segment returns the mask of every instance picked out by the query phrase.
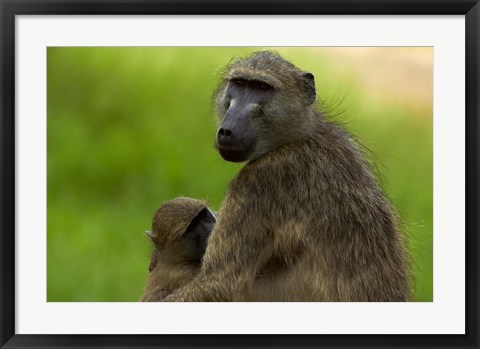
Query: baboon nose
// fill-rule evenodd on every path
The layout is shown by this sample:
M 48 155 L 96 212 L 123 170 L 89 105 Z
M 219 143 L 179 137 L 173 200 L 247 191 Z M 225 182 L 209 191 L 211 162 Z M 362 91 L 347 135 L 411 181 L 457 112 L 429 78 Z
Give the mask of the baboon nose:
M 223 128 L 220 128 L 218 132 L 219 136 L 226 137 L 232 136 L 230 135 L 232 134 L 231 130 Z
M 234 141 L 234 138 L 231 130 L 226 128 L 221 128 L 218 130 L 217 137 L 217 141 L 218 145 L 226 147 L 231 146 L 233 141 Z

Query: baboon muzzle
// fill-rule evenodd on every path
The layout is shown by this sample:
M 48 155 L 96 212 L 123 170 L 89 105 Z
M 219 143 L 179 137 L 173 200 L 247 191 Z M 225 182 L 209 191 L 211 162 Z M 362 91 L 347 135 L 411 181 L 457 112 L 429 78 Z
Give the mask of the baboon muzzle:
M 235 162 L 241 162 L 247 160 L 253 149 L 254 144 L 255 134 L 251 119 L 251 108 L 247 108 L 237 107 L 230 108 L 225 115 L 224 119 L 217 133 L 216 142 L 217 147 L 221 155 L 225 160 Z

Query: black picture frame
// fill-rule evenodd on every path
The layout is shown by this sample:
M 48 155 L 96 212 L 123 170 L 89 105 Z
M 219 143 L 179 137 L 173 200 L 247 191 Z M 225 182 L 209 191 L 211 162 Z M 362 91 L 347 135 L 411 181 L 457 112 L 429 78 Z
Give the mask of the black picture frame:
M 271 347 L 294 348 L 306 347 L 343 348 L 400 348 L 404 347 L 427 348 L 479 348 L 479 264 L 478 253 L 480 249 L 478 236 L 479 230 L 479 135 L 479 80 L 480 6 L 477 0 L 393 0 L 299 0 L 272 1 L 268 0 L 229 1 L 225 0 L 122 0 L 79 1 L 56 0 L 0 0 L 1 44 L 0 48 L 1 114 L 1 149 L 0 153 L 2 198 L 1 202 L 0 269 L 1 284 L 0 293 L 1 311 L 0 342 L 1 348 L 108 347 L 130 347 L 135 348 L 166 347 Z M 226 15 L 332 14 L 353 15 L 465 15 L 466 59 L 466 179 L 466 247 L 466 335 L 460 335 L 35 335 L 15 334 L 15 127 L 15 15 L 119 15 L 165 14 Z

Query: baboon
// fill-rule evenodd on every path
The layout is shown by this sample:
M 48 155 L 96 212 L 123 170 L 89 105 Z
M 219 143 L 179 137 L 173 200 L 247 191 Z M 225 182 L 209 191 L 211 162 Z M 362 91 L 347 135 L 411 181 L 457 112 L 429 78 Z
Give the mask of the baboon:
M 204 202 L 188 198 L 180 197 L 167 202 L 156 210 L 152 224 L 152 231 L 145 232 L 151 239 L 154 246 L 149 267 L 149 275 L 146 288 L 140 300 L 145 302 L 162 300 L 174 290 L 186 284 L 193 279 L 198 272 L 206 247 L 206 243 L 215 223 L 215 218 Z
M 219 153 L 226 161 L 247 162 L 230 183 L 209 240 L 200 271 L 192 281 L 167 297 L 166 301 L 407 301 L 409 297 L 409 277 L 406 253 L 396 214 L 377 183 L 363 150 L 341 126 L 332 120 L 316 106 L 316 90 L 313 74 L 302 71 L 275 53 L 266 51 L 255 53 L 243 59 L 236 59 L 227 67 L 215 95 L 216 109 L 220 122 L 216 142 Z

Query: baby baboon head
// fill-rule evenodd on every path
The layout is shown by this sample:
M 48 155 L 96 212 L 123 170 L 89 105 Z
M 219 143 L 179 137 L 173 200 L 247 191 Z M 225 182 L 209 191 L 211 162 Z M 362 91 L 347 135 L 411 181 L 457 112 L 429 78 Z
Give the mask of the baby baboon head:
M 155 247 L 152 255 L 149 269 L 152 271 L 158 262 L 159 258 L 166 258 L 169 262 L 178 263 L 199 263 L 205 252 L 207 241 L 215 223 L 215 217 L 203 201 L 196 200 L 189 198 L 181 197 L 169 201 L 165 203 L 160 207 L 155 212 L 152 224 L 152 231 L 146 232 L 151 239 Z

